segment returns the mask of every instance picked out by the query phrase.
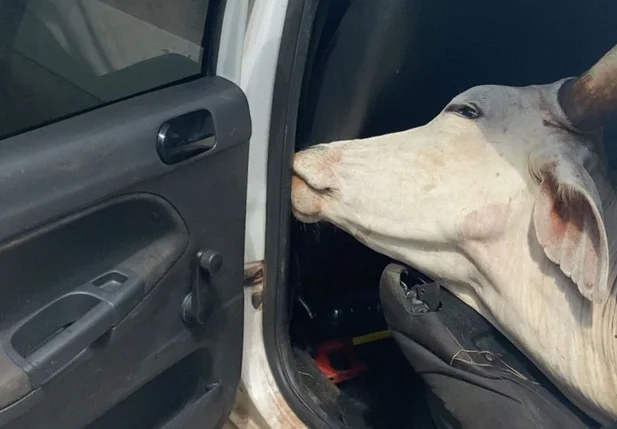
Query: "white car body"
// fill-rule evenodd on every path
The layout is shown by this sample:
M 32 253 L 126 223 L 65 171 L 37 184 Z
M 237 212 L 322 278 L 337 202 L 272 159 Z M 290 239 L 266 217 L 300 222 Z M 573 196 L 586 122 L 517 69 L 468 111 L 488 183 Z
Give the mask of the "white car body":
M 266 219 L 266 171 L 273 93 L 278 57 L 289 0 L 254 0 L 248 5 L 244 0 L 229 0 L 222 32 L 219 61 L 216 73 L 233 81 L 241 87 L 246 94 L 250 107 L 253 129 L 250 145 L 246 218 L 245 269 L 249 270 L 263 264 L 265 253 Z M 245 289 L 244 340 L 242 376 L 237 403 L 230 418 L 231 424 L 239 429 L 293 429 L 306 427 L 289 407 L 279 390 L 266 357 L 262 328 L 262 307 L 255 309 L 251 303 L 251 296 L 254 292 L 263 290 L 265 280 L 263 276 L 257 283 Z

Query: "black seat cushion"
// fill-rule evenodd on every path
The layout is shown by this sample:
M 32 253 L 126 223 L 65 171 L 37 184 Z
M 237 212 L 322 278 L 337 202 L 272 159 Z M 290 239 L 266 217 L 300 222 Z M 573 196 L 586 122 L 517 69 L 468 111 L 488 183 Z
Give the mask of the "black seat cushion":
M 577 409 L 539 372 L 535 366 L 482 317 L 444 289 L 438 288 L 441 307 L 435 311 L 418 312 L 423 307 L 407 286 L 401 284 L 401 275 L 406 273 L 405 267 L 390 263 L 383 272 L 380 283 L 380 299 L 387 323 L 403 353 L 414 369 L 425 380 L 427 396 L 433 417 L 440 428 L 480 429 L 507 428 L 532 428 L 559 429 L 598 428 L 599 424 L 591 420 Z

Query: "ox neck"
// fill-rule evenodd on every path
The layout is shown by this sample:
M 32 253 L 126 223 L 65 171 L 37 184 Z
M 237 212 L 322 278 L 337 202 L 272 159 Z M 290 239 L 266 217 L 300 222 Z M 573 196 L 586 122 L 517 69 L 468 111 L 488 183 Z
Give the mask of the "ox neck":
M 456 287 L 448 288 L 463 301 L 472 307 L 487 319 L 526 355 L 558 386 L 567 397 L 587 414 L 601 422 L 608 416 L 596 413 L 595 404 L 602 404 L 606 411 L 606 404 L 617 400 L 617 373 L 614 362 L 617 362 L 617 343 L 614 336 L 617 332 L 617 291 L 615 285 L 615 260 L 610 261 L 609 281 L 613 284 L 611 295 L 604 304 L 593 304 L 581 296 L 576 287 L 544 254 L 541 246 L 529 246 L 530 240 L 535 240 L 535 232 L 529 222 L 521 222 L 515 234 L 490 244 L 470 245 L 465 248 L 468 257 L 475 264 L 475 273 L 472 277 L 473 293 L 464 293 Z M 612 193 L 604 192 L 603 207 L 605 219 L 617 219 L 617 200 Z M 617 222 L 607 226 L 608 243 L 611 255 L 617 255 Z M 523 210 L 531 213 L 533 208 L 531 204 Z M 500 265 L 501 269 L 490 269 Z M 501 264 L 494 263 L 497 258 Z
M 477 284 L 475 296 L 465 301 L 474 307 L 522 350 L 558 385 L 564 388 L 564 393 L 588 414 L 601 421 L 602 416 L 594 415 L 594 404 L 617 403 L 617 371 L 615 367 L 617 360 L 617 258 L 617 195 L 606 176 L 593 171 L 594 180 L 600 196 L 609 249 L 609 283 L 612 292 L 603 304 L 592 303 L 581 296 L 577 288 L 558 266 L 549 260 L 537 241 L 533 224 L 529 222 L 533 208 L 532 201 L 521 207 L 520 223 L 509 229 L 513 233 L 488 245 L 472 246 L 466 249 L 477 270 Z M 494 264 L 496 258 L 501 259 L 501 264 Z M 501 269 L 489 269 L 500 265 Z

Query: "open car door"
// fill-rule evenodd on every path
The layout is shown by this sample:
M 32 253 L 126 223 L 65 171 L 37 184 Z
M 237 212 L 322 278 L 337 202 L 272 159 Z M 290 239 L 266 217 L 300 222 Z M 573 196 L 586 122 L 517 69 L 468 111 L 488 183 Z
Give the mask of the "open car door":
M 224 424 L 233 404 L 240 375 L 243 321 L 242 289 L 248 144 L 252 126 L 245 94 L 233 82 L 213 75 L 211 60 L 218 44 L 225 3 L 203 0 L 0 0 L 0 279 L 0 428 L 23 429 L 152 429 L 218 428 Z M 224 53 L 227 57 L 241 54 L 238 50 Z

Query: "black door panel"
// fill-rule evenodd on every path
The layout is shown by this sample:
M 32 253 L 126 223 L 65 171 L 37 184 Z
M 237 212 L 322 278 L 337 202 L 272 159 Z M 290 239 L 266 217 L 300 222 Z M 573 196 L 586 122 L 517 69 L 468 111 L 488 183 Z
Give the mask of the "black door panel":
M 134 428 L 215 428 L 224 421 L 233 402 L 240 375 L 243 319 L 242 281 L 248 149 L 251 127 L 247 101 L 241 90 L 230 82 L 217 77 L 200 79 L 120 102 L 0 142 L 0 199 L 3 203 L 0 221 L 0 428 Z M 204 325 L 186 324 L 181 317 L 181 305 L 199 278 L 195 255 L 206 248 L 220 252 L 223 262 L 221 270 L 201 281 L 208 303 Z M 194 122 L 175 121 L 176 133 L 166 135 L 178 149 L 188 144 L 190 153 L 171 164 L 162 160 L 156 142 L 162 125 L 190 112 L 206 112 L 190 116 Z
M 4 240 L 15 231 L 26 229 L 63 213 L 67 207 L 86 206 L 137 183 L 185 167 L 186 164 L 169 166 L 160 161 L 156 148 L 158 129 L 166 122 L 183 114 L 202 109 L 209 111 L 213 117 L 217 143 L 215 148 L 202 155 L 210 157 L 239 143 L 247 141 L 251 131 L 247 103 L 241 90 L 231 83 L 219 78 L 204 78 L 115 104 L 8 139 L 0 144 L 0 198 L 3 208 L 0 212 L 0 240 Z M 210 111 L 210 106 L 216 106 L 216 111 Z M 237 172 L 242 175 L 245 167 Z

